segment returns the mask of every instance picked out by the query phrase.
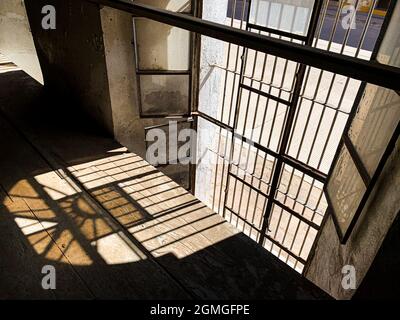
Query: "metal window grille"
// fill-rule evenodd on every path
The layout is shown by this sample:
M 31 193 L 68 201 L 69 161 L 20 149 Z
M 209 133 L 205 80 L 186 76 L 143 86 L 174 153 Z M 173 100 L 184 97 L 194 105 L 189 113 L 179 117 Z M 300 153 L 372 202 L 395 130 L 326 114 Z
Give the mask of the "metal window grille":
M 219 159 L 213 171 L 214 175 L 210 182 L 213 192 L 210 206 L 245 233 L 301 273 L 306 264 L 324 217 L 328 205 L 323 191 L 328 172 L 340 142 L 340 138 L 357 97 L 361 83 L 357 80 L 235 45 L 227 42 L 225 65 L 214 66 L 224 71 L 222 101 L 216 117 L 197 109 L 197 114 L 205 120 L 217 125 L 218 145 L 209 148 Z M 370 52 L 364 49 L 366 36 L 370 27 L 377 1 L 373 1 L 359 28 L 357 36 L 353 36 L 350 28 L 338 36 L 345 1 L 339 1 L 338 6 L 332 1 L 315 1 L 308 18 L 308 28 L 299 34 L 290 29 L 285 31 L 278 29 L 282 21 L 283 4 L 279 12 L 274 28 L 268 27 L 272 15 L 266 17 L 265 26 L 249 22 L 255 0 L 240 1 L 231 0 L 229 26 L 363 59 L 370 59 Z M 293 27 L 294 18 L 289 25 Z

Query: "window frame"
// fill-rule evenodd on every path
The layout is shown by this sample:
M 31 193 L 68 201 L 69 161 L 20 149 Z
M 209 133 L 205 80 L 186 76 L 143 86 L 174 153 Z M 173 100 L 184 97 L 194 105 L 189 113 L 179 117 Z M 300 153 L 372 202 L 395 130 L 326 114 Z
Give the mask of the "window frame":
M 137 44 L 137 27 L 134 19 L 148 19 L 143 17 L 135 16 L 133 18 L 133 36 L 134 34 L 133 44 L 135 56 L 135 71 L 136 75 L 138 100 L 139 114 L 140 118 L 146 119 L 151 118 L 155 119 L 159 118 L 178 117 L 187 118 L 191 116 L 193 101 L 193 62 L 195 51 L 195 47 L 194 43 L 195 39 L 193 32 L 189 32 L 189 53 L 188 70 L 141 70 L 139 67 L 139 52 Z M 144 112 L 142 104 L 142 98 L 141 81 L 140 79 L 142 75 L 181 75 L 188 76 L 188 104 L 187 111 L 183 113 L 170 113 L 166 114 L 161 112 L 152 114 Z M 189 12 L 181 12 L 182 15 L 194 16 L 195 12 L 195 1 L 191 0 L 191 8 Z

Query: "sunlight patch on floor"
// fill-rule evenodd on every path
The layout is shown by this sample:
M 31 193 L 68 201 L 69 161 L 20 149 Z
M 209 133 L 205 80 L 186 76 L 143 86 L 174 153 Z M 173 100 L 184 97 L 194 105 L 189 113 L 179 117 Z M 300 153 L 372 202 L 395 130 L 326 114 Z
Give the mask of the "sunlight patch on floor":
M 92 242 L 91 245 L 96 248 L 97 251 L 101 256 L 107 264 L 111 265 L 128 263 L 137 262 L 143 260 L 144 256 L 138 254 L 121 238 L 119 234 L 114 233 L 104 237 Z
M 14 219 L 14 220 L 18 226 L 24 234 L 24 235 L 28 236 L 32 234 L 46 230 L 55 228 L 57 226 L 57 222 L 52 222 L 44 221 L 40 223 L 40 222 L 34 219 L 22 218 L 19 217 Z

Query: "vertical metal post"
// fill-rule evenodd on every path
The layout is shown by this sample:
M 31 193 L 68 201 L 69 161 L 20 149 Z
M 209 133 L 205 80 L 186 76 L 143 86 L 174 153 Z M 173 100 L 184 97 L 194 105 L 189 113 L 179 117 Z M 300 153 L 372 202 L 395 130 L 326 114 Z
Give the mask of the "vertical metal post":
M 239 78 L 239 83 L 235 108 L 234 113 L 234 121 L 232 126 L 234 130 L 232 133 L 231 142 L 229 153 L 228 162 L 228 168 L 226 178 L 225 193 L 224 200 L 223 213 L 223 217 L 227 216 L 226 215 L 226 208 L 229 189 L 229 185 L 231 177 L 229 173 L 231 170 L 234 152 L 235 132 L 237 128 L 238 118 L 238 111 L 240 107 L 241 95 L 243 90 L 240 85 L 243 81 L 243 77 L 245 69 L 246 63 L 246 59 L 248 48 L 243 47 L 242 51 L 241 62 L 241 66 Z M 243 10 L 246 11 L 246 3 L 248 4 L 246 13 L 247 15 L 246 20 L 246 29 L 248 32 L 248 27 L 250 14 L 251 2 L 253 0 L 244 0 L 244 5 Z M 231 18 L 234 19 L 234 17 Z
M 190 109 L 190 114 L 198 110 L 199 98 L 199 88 L 200 64 L 201 42 L 201 35 L 197 33 L 193 35 L 192 46 L 192 51 L 193 59 L 191 59 L 192 63 L 192 75 L 191 79 L 192 93 Z M 190 192 L 195 196 L 196 177 L 197 165 L 197 141 L 193 142 L 191 139 L 191 155 L 192 163 L 189 164 L 189 180 Z M 201 18 L 203 5 L 203 0 L 193 1 L 191 3 L 193 7 L 192 10 L 195 17 Z M 192 129 L 196 132 L 198 131 L 198 121 L 197 117 L 193 117 Z M 194 137 L 190 138 L 193 139 Z
M 269 195 L 270 195 L 265 211 L 259 240 L 259 244 L 264 245 L 269 218 L 271 214 L 273 206 L 273 202 L 278 186 L 280 180 L 281 172 L 283 168 L 283 156 L 286 152 L 293 123 L 295 117 L 296 109 L 300 96 L 307 65 L 301 64 L 298 72 L 296 76 L 297 78 L 295 87 L 292 94 L 292 98 L 287 119 L 284 128 L 284 132 L 279 150 L 279 155 L 276 161 L 274 172 Z M 311 46 L 313 41 L 314 35 L 318 24 L 318 20 L 322 6 L 323 1 L 316 0 L 314 4 L 313 11 L 308 32 L 306 38 L 305 45 Z

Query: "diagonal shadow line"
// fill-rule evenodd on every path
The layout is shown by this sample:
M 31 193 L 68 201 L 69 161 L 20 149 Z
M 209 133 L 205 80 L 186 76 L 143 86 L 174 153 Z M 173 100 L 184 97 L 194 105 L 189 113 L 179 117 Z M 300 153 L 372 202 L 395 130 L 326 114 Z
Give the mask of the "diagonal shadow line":
M 108 217 L 109 221 L 112 221 L 114 225 L 119 226 L 119 228 L 122 233 L 126 238 L 122 238 L 130 248 L 132 244 L 143 253 L 146 257 L 148 259 L 154 263 L 167 275 L 190 297 L 194 299 L 198 298 L 196 293 L 186 288 L 176 276 L 168 270 L 152 255 L 150 251 L 127 230 L 123 224 L 110 214 L 104 206 L 91 195 L 90 190 L 85 187 L 67 168 L 64 164 L 64 161 L 59 156 L 54 154 L 55 159 L 61 165 L 62 163 L 62 168 L 66 176 L 81 189 L 83 194 L 93 203 L 97 205 L 102 211 L 105 217 Z M 147 176 L 147 173 L 144 173 L 143 176 Z M 159 172 L 158 170 L 154 170 L 154 172 Z M 127 238 L 131 243 L 128 243 Z
M 110 186 L 104 188 L 109 188 L 118 187 L 124 191 L 128 196 L 127 202 L 128 201 L 129 202 L 132 198 L 135 193 L 140 193 L 138 194 L 142 195 L 141 192 L 148 190 L 155 187 L 161 186 L 172 182 L 170 181 L 168 182 L 156 185 L 151 185 L 153 186 L 147 188 L 145 187 L 133 191 L 125 192 L 124 187 L 118 186 L 118 183 L 110 187 Z M 182 187 L 178 186 L 172 188 L 155 193 L 152 193 L 151 196 L 143 196 L 140 198 L 135 199 L 136 201 L 140 201 L 147 198 L 167 192 L 171 190 L 174 190 Z M 111 202 L 121 197 L 120 194 L 119 196 L 112 198 L 111 198 L 101 203 L 106 203 Z M 96 196 L 101 196 L 112 192 L 112 190 L 103 192 L 99 193 L 96 193 Z M 94 191 L 92 192 L 96 192 L 98 191 L 94 189 L 90 189 Z M 110 209 L 114 209 L 118 207 L 112 207 L 114 208 L 110 208 Z M 98 188 L 100 188 L 103 189 L 103 186 L 102 186 Z M 166 201 L 170 199 L 174 198 L 172 198 L 166 199 Z M 129 188 L 133 188 L 130 185 Z M 186 192 L 185 195 L 187 195 Z
M 113 174 L 109 174 L 106 172 L 107 170 L 101 170 L 95 171 L 87 175 L 88 176 L 91 174 L 103 173 L 107 175 L 105 176 L 101 176 L 97 177 L 97 176 L 93 179 L 85 181 L 83 182 L 86 184 L 88 183 L 97 181 L 102 179 L 106 177 L 114 178 L 115 175 L 122 174 L 127 174 L 130 172 L 139 170 L 150 166 L 148 165 L 144 165 L 128 171 L 123 171 Z M 131 179 L 136 179 L 136 176 L 132 176 Z M 79 179 L 80 179 L 80 177 L 76 177 Z M 124 180 L 126 179 L 122 179 L 120 180 Z M 128 179 L 130 178 L 125 178 Z M 109 170 L 111 169 L 107 169 Z
M 81 178 L 97 172 L 102 171 L 109 170 L 100 168 L 101 166 L 109 164 L 115 164 L 115 168 L 119 168 L 124 171 L 126 170 L 121 169 L 125 166 L 131 165 L 135 163 L 137 163 L 142 161 L 144 160 L 140 160 L 127 163 L 119 166 L 120 165 L 118 165 L 114 163 L 122 160 L 121 159 L 117 160 L 113 160 L 103 163 L 95 165 L 97 164 L 95 164 L 91 165 L 90 164 L 90 162 L 85 164 L 87 164 L 91 166 L 87 167 L 90 168 L 95 168 L 99 171 L 95 171 L 88 173 L 86 173 L 78 176 Z M 77 173 L 80 171 L 84 171 L 87 168 L 85 167 L 86 168 L 76 169 L 70 172 Z M 129 169 L 132 170 L 136 168 L 134 168 Z M 112 158 L 113 156 L 109 157 Z
M 153 216 L 153 219 L 157 219 L 162 218 L 162 217 L 172 213 L 183 209 L 186 207 L 189 207 L 194 205 L 192 204 L 187 204 L 180 208 L 173 208 L 172 210 L 168 209 L 168 212 L 161 211 L 160 214 L 157 214 Z M 192 213 L 201 209 L 203 209 L 208 208 L 204 205 L 201 207 L 195 208 L 191 210 L 185 212 L 172 217 L 161 221 L 164 223 L 174 219 L 175 219 L 179 217 L 182 217 L 188 214 Z M 147 227 L 141 228 L 140 230 L 135 233 L 147 230 L 152 228 L 155 226 L 149 226 Z M 129 228 L 133 226 L 133 225 L 127 225 L 127 227 L 129 226 Z
M 198 234 L 202 235 L 201 232 L 212 229 L 213 228 L 220 225 L 227 223 L 226 221 L 222 221 L 218 223 L 203 229 L 198 230 L 197 229 L 195 233 L 188 235 L 185 236 L 163 245 L 151 250 L 151 252 L 158 250 L 165 247 L 170 246 L 170 245 L 181 241 L 184 239 L 186 239 Z M 206 239 L 209 241 L 210 241 L 208 238 L 204 237 Z
M 170 229 L 167 231 L 159 233 L 155 236 L 141 240 L 143 242 L 149 241 L 158 237 L 175 231 L 185 227 L 190 226 L 195 223 L 198 222 L 205 220 L 211 217 L 214 217 L 214 214 L 211 214 L 204 217 L 188 222 L 185 220 L 183 221 L 187 222 L 178 226 L 180 227 L 177 227 Z M 196 230 L 192 225 L 192 228 L 196 231 L 192 234 L 197 234 L 198 232 L 197 228 Z M 172 220 L 179 218 L 179 216 L 177 216 L 170 219 L 169 220 L 169 221 Z M 162 221 L 163 223 L 167 221 Z
M 79 171 L 84 169 L 82 168 L 77 168 L 79 169 L 74 168 L 77 167 L 81 166 L 83 162 L 85 163 L 89 162 L 90 163 L 94 163 L 100 160 L 105 158 L 103 157 L 98 159 L 94 161 L 92 156 L 91 159 L 86 159 L 89 157 L 82 157 L 84 158 L 75 159 L 70 161 L 67 168 L 72 172 L 75 171 Z M 118 156 L 126 154 L 129 154 L 129 152 L 125 151 L 120 151 L 122 152 L 113 153 L 110 157 Z M 104 164 L 107 164 L 113 161 L 108 161 L 110 162 L 104 162 Z M 119 161 L 125 159 L 124 157 L 123 159 L 120 159 L 114 161 Z M 130 156 L 126 158 L 129 158 L 133 156 Z M 137 157 L 139 156 L 135 156 L 133 157 Z
M 155 173 L 159 173 L 161 172 L 155 169 L 150 171 L 135 175 L 136 176 L 129 177 L 122 179 L 113 181 L 105 184 L 100 187 L 106 187 L 111 185 L 115 185 L 115 183 L 116 183 L 120 184 L 128 182 L 131 180 L 139 179 L 148 175 L 155 174 Z M 70 178 L 79 182 L 79 185 L 84 185 L 85 181 L 84 183 L 79 180 L 79 177 L 77 177 L 72 173 L 68 171 L 70 175 Z M 65 169 L 65 165 L 64 167 L 64 172 L 67 172 L 68 169 Z M 86 185 L 85 188 L 86 190 Z
M 187 194 L 182 194 L 180 195 L 179 195 L 165 199 L 163 199 L 157 202 L 153 202 L 149 205 L 143 207 L 147 209 L 147 210 L 150 208 L 154 208 L 155 206 L 159 206 L 160 204 L 165 203 L 170 201 L 175 200 L 182 197 L 187 196 Z M 152 194 L 152 195 L 147 197 L 145 196 L 139 199 L 135 199 L 135 201 L 140 201 L 144 199 L 149 198 L 152 196 L 155 196 L 164 192 L 160 192 L 158 193 Z

